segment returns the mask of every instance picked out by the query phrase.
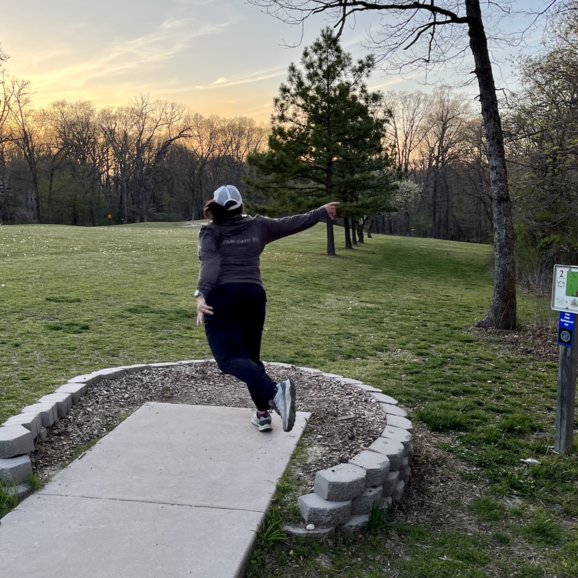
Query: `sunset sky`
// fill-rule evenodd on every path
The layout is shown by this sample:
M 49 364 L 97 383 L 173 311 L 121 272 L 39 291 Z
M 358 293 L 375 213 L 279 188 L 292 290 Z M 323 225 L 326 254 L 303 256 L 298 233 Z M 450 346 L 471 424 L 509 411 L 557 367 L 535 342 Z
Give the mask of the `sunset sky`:
M 184 104 L 192 111 L 205 115 L 246 116 L 262 120 L 268 119 L 272 109 L 272 101 L 286 75 L 288 64 L 299 61 L 304 47 L 312 42 L 326 22 L 320 17 L 307 23 L 304 38 L 300 45 L 301 30 L 278 21 L 242 0 L 66 0 L 0 0 L 0 45 L 9 58 L 5 67 L 11 75 L 31 82 L 33 104 L 42 106 L 56 100 L 91 100 L 97 105 L 126 105 L 132 97 L 143 95 Z M 411 79 L 376 71 L 370 87 L 382 90 L 429 90 L 418 73 Z M 362 44 L 369 26 L 369 18 L 361 18 L 354 29 L 347 29 L 341 45 L 356 58 L 367 53 Z M 519 50 L 534 50 L 541 40 L 541 30 L 537 29 L 527 36 L 530 46 L 509 49 L 513 56 Z M 504 52 L 496 49 L 505 75 L 497 81 L 504 83 L 513 82 Z M 528 8 L 546 6 L 547 0 L 514 0 L 513 4 Z M 520 17 L 516 22 L 504 22 L 518 31 L 531 21 Z

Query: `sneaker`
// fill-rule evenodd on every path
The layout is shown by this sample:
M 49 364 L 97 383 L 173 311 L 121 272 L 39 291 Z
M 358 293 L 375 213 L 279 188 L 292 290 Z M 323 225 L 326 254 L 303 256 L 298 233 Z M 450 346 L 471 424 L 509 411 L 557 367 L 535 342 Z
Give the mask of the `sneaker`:
M 295 401 L 296 393 L 295 386 L 291 379 L 287 379 L 277 385 L 277 390 L 272 402 L 273 409 L 280 415 L 283 425 L 283 430 L 287 432 L 292 430 L 295 420 Z
M 251 423 L 258 427 L 259 431 L 268 431 L 272 430 L 272 422 L 270 414 L 264 415 L 259 415 L 256 411 L 251 419 Z

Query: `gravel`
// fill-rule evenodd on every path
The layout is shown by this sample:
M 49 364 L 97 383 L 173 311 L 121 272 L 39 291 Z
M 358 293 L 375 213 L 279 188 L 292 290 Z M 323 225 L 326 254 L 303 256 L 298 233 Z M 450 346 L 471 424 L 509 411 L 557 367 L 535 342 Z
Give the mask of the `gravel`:
M 51 428 L 46 440 L 38 443 L 31 457 L 35 473 L 43 482 L 64 467 L 146 402 L 157 402 L 254 408 L 244 384 L 232 377 L 221 373 L 213 361 L 150 369 L 117 378 L 104 380 L 90 387 L 87 393 L 66 416 Z M 302 438 L 302 445 L 305 449 L 305 457 L 299 464 L 300 478 L 305 487 L 313 487 L 315 472 L 348 460 L 367 447 L 380 435 L 385 425 L 385 417 L 378 404 L 364 391 L 351 385 L 343 385 L 333 378 L 301 371 L 297 368 L 284 368 L 269 364 L 267 371 L 276 382 L 291 377 L 297 385 L 297 410 L 312 413 Z M 248 409 L 247 416 L 248 421 L 252 412 Z

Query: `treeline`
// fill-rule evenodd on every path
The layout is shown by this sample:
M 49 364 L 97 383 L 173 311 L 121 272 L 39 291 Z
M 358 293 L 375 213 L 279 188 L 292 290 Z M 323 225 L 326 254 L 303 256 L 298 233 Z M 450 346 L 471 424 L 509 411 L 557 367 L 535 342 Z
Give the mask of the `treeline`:
M 392 114 L 390 126 L 386 137 L 394 164 L 400 171 L 403 178 L 394 194 L 394 205 L 397 211 L 377 216 L 378 232 L 403 235 L 430 236 L 435 238 L 476 242 L 485 242 L 491 239 L 492 229 L 491 201 L 489 189 L 488 165 L 482 120 L 472 98 L 441 86 L 431 94 L 422 93 L 388 92 L 384 99 Z
M 519 277 L 532 287 L 549 290 L 553 264 L 558 263 L 576 264 L 578 260 L 578 40 L 578 10 L 562 13 L 549 32 L 549 41 L 542 54 L 521 61 L 517 72 L 521 89 L 503 101 L 502 111 L 509 183 L 514 209 L 518 271 Z M 386 100 L 394 113 L 388 137 L 395 163 L 409 180 L 397 192 L 397 212 L 380 216 L 380 228 L 386 232 L 479 242 L 490 240 L 492 224 L 488 163 L 478 104 L 453 91 L 441 87 L 433 95 L 397 93 L 387 93 Z
M 0 223 L 55 223 L 83 225 L 200 218 L 202 205 L 215 187 L 225 182 L 243 184 L 253 172 L 246 162 L 248 155 L 266 150 L 269 129 L 247 118 L 229 119 L 192 114 L 176 104 L 140 98 L 123 107 L 97 110 L 91 102 L 59 102 L 42 109 L 34 108 L 27 96 L 28 84 L 12 80 L 6 75 L 0 83 Z M 575 262 L 578 258 L 577 196 L 578 146 L 578 30 L 576 12 L 570 12 L 550 32 L 551 45 L 545 46 L 542 54 L 521 62 L 518 71 L 521 90 L 501 103 L 509 168 L 509 182 L 513 197 L 520 269 L 525 275 L 548 280 L 553 262 Z M 379 212 L 368 222 L 374 232 L 414 235 L 475 242 L 489 242 L 493 236 L 488 164 L 478 102 L 449 88 L 438 88 L 433 94 L 386 92 L 384 102 L 391 114 L 383 136 L 384 144 L 398 175 L 390 210 Z
M 247 169 L 245 162 L 247 155 L 264 146 L 267 130 L 249 118 L 228 119 L 189 113 L 181 106 L 163 101 L 152 101 L 145 97 L 138 98 L 127 106 L 97 110 L 91 102 L 57 102 L 44 109 L 33 109 L 27 96 L 28 84 L 5 80 L 0 89 L 0 223 L 50 223 L 88 226 L 162 220 L 201 219 L 203 202 L 215 188 L 224 182 L 239 183 Z

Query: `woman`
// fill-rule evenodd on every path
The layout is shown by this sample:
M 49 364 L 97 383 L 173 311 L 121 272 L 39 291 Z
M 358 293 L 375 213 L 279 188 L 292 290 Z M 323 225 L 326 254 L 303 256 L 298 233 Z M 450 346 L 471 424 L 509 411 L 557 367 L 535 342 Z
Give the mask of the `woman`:
M 199 256 L 201 264 L 197 289 L 195 293 L 197 313 L 197 325 L 205 324 L 205 330 L 210 347 L 220 369 L 246 383 L 257 410 L 250 421 L 261 431 L 272 430 L 269 409 L 274 409 L 281 416 L 284 432 L 293 429 L 295 417 L 295 386 L 290 379 L 277 384 L 268 376 L 260 359 L 261 340 L 266 310 L 266 296 L 261 279 L 259 261 L 261 254 L 268 243 L 310 228 L 325 218 L 334 219 L 339 202 L 329 203 L 309 213 L 277 219 L 242 215 L 243 206 L 241 194 L 234 185 L 223 185 L 215 191 L 212 199 L 205 204 L 204 215 L 212 221 L 201 228 L 199 236 Z

